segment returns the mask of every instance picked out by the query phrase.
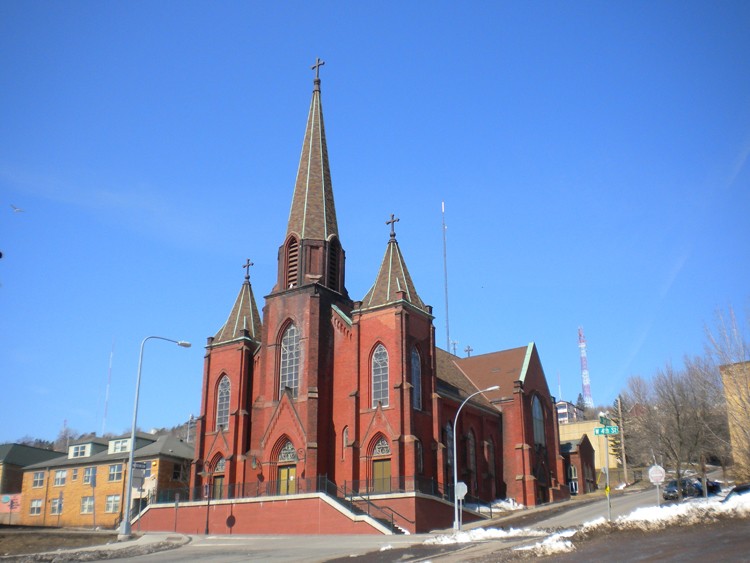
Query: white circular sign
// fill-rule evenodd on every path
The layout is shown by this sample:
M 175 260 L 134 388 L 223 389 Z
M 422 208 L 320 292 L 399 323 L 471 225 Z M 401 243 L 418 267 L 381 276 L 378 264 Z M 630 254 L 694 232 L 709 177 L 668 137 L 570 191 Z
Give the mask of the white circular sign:
M 649 478 L 652 484 L 660 484 L 664 482 L 666 475 L 664 468 L 658 465 L 653 465 L 649 470 L 648 474 Z

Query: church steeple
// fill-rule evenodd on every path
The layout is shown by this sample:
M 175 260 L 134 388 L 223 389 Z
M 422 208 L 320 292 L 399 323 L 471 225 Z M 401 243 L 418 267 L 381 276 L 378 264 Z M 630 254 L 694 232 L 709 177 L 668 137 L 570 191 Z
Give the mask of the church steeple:
M 396 238 L 395 223 L 400 220 L 391 214 L 391 219 L 385 223 L 391 226 L 390 237 L 380 269 L 375 282 L 361 302 L 361 310 L 371 309 L 395 303 L 399 301 L 405 301 L 417 308 L 429 313 L 429 309 L 418 295 L 408 270 Z
M 288 222 L 286 237 L 279 254 L 279 277 L 276 290 L 283 290 L 313 283 L 317 283 L 345 295 L 343 266 L 344 254 L 339 239 L 322 109 L 319 71 L 324 62 L 318 58 L 312 68 L 315 72 L 314 85 Z

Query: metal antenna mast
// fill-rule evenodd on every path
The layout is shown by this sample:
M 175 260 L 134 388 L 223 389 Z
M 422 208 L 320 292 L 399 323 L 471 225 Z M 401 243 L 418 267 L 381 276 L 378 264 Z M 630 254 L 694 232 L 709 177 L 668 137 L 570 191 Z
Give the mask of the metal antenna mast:
M 587 408 L 593 408 L 594 404 L 591 393 L 590 384 L 590 380 L 587 362 L 586 340 L 583 331 L 582 327 L 578 327 L 578 332 L 581 366 L 581 371 L 584 403 Z
M 443 200 L 442 205 L 442 223 L 443 245 L 444 271 L 445 304 L 445 314 L 446 336 L 446 350 L 450 352 L 451 344 L 449 327 L 448 284 L 447 253 L 446 231 L 447 229 L 445 222 L 445 204 Z

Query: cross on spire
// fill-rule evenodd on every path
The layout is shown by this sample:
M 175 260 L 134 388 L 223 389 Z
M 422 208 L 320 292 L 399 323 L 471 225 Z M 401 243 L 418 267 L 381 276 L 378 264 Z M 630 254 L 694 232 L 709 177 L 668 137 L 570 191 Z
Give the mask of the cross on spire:
M 311 66 L 311 69 L 315 70 L 315 79 L 319 81 L 319 68 L 325 64 L 325 61 L 323 61 L 319 58 L 316 58 L 316 60 L 315 64 Z
M 391 214 L 391 219 L 388 221 L 386 221 L 386 225 L 390 225 L 391 229 L 390 235 L 391 239 L 395 239 L 396 234 L 395 233 L 395 222 L 399 222 L 400 218 L 396 218 L 394 214 Z
M 467 357 L 471 357 L 471 353 L 473 350 L 473 348 L 469 345 L 468 344 L 464 350 L 466 352 L 467 356 Z
M 255 264 L 251 262 L 249 258 L 248 258 L 243 266 L 243 267 L 246 271 L 245 280 L 249 282 L 250 276 L 249 271 L 250 267 L 254 265 Z

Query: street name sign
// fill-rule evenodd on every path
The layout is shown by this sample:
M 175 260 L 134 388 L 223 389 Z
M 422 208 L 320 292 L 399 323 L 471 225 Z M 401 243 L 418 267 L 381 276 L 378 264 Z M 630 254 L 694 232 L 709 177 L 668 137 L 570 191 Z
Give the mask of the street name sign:
M 619 426 L 607 426 L 605 427 L 594 427 L 594 435 L 614 435 L 619 434 Z

